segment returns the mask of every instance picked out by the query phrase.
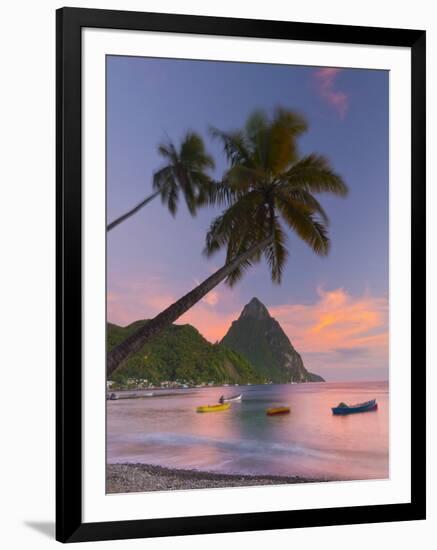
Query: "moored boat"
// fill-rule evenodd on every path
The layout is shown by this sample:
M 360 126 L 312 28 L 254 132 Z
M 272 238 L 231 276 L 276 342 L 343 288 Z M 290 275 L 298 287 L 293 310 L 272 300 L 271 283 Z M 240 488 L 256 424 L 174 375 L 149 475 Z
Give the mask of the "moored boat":
M 289 414 L 290 412 L 290 408 L 288 407 L 283 406 L 281 407 L 272 407 L 267 409 L 266 414 L 269 416 L 278 415 Z
M 107 400 L 111 400 L 132 399 L 137 399 L 147 397 L 152 397 L 155 395 L 153 392 L 139 393 L 132 393 L 128 392 L 124 393 L 122 392 L 117 394 L 113 392 L 107 394 Z
M 239 394 L 227 397 L 226 397 L 222 395 L 219 400 L 219 403 L 226 403 L 230 402 L 241 401 L 242 399 L 242 394 Z
M 377 410 L 378 406 L 375 399 L 369 401 L 352 405 L 348 405 L 342 402 L 336 407 L 331 408 L 334 415 L 344 415 Z
M 230 408 L 230 403 L 218 403 L 220 404 L 212 405 L 200 406 L 196 409 L 198 413 L 211 412 L 215 412 L 222 411 L 226 410 Z

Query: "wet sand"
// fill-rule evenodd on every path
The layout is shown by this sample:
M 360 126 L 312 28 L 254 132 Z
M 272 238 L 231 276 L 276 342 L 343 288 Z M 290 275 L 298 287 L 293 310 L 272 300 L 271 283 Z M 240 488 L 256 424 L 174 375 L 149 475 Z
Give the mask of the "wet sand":
M 328 479 L 313 479 L 296 476 L 268 476 L 223 474 L 193 470 L 170 469 L 159 466 L 140 464 L 108 464 L 106 473 L 107 485 L 107 493 L 118 493 L 179 490 L 249 486 L 291 484 L 312 482 L 331 481 Z

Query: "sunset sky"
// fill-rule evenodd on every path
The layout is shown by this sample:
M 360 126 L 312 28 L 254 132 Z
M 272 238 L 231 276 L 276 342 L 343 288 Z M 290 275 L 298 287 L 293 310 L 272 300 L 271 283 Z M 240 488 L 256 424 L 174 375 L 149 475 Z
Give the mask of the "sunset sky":
M 262 108 L 270 112 L 278 105 L 301 112 L 309 121 L 309 131 L 299 140 L 302 154 L 316 152 L 327 156 L 349 186 L 350 194 L 346 199 L 318 196 L 330 218 L 331 251 L 328 257 L 320 258 L 290 233 L 288 246 L 290 255 L 280 286 L 272 284 L 265 263 L 253 267 L 236 287 L 230 289 L 222 283 L 177 322 L 193 324 L 209 341 L 220 340 L 252 296 L 258 297 L 280 323 L 309 370 L 331 380 L 387 380 L 388 373 L 388 73 L 384 71 L 156 59 L 109 56 L 107 63 L 107 197 L 108 222 L 122 214 L 151 192 L 152 174 L 163 164 L 156 150 L 158 143 L 169 138 L 178 143 L 186 130 L 194 130 L 204 137 L 207 148 L 216 160 L 215 178 L 219 178 L 227 165 L 221 146 L 210 138 L 207 130 L 211 125 L 224 130 L 239 129 L 254 109 Z M 110 232 L 107 241 L 108 281 L 108 320 L 121 325 L 153 316 L 191 289 L 222 265 L 223 255 L 207 259 L 202 254 L 207 228 L 219 209 L 204 208 L 192 219 L 182 202 L 174 219 L 157 198 L 133 217 Z

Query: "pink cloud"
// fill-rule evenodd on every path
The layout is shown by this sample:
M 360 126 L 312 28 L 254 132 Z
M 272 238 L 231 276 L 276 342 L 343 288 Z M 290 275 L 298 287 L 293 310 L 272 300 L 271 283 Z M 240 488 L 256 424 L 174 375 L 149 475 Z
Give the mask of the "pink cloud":
M 236 311 L 231 313 L 208 309 L 203 306 L 201 301 L 178 320 L 176 324 L 190 324 L 196 327 L 205 338 L 211 342 L 215 342 L 222 339 L 231 325 L 232 321 L 238 318 L 240 311 Z
M 205 338 L 212 342 L 220 341 L 226 333 L 233 320 L 237 319 L 241 311 L 239 294 L 238 289 L 231 289 L 225 285 L 221 285 L 209 293 L 178 320 L 178 324 L 188 323 L 196 327 Z
M 160 277 L 156 276 L 151 276 L 147 278 L 125 280 L 121 283 L 115 284 L 115 290 L 108 292 L 107 299 L 107 313 L 109 321 L 123 326 L 140 319 L 151 318 L 167 307 L 179 297 L 165 288 Z
M 171 285 L 165 278 L 153 276 L 147 278 L 126 280 L 116 285 L 116 289 L 108 292 L 107 303 L 108 321 L 124 326 L 140 319 L 152 318 L 200 283 L 196 280 L 193 280 L 191 287 L 168 290 Z M 202 299 L 176 321 L 177 324 L 192 324 L 209 341 L 214 342 L 221 339 L 227 331 L 232 321 L 238 317 L 241 309 L 238 289 L 230 289 L 223 285 L 212 290 Z
M 353 296 L 342 288 L 326 291 L 320 288 L 318 292 L 318 298 L 315 302 L 307 304 L 285 304 L 270 308 L 271 313 L 279 322 L 295 347 L 303 356 L 305 364 L 309 369 L 322 374 L 327 367 L 336 367 L 350 369 L 386 369 L 388 365 L 388 346 L 389 342 L 388 321 L 388 300 L 384 297 L 375 297 L 368 293 L 360 296 Z
M 362 296 L 354 297 L 341 288 L 328 291 L 319 288 L 318 293 L 318 299 L 315 303 L 307 304 L 286 304 L 270 308 L 272 314 L 280 323 L 300 352 L 327 352 L 337 349 L 349 349 L 360 348 L 364 346 L 379 346 L 386 348 L 388 340 L 388 302 L 386 298 L 380 297 L 374 297 L 368 294 Z
M 341 119 L 345 117 L 349 108 L 349 97 L 346 93 L 336 89 L 336 81 L 337 77 L 342 70 L 338 68 L 319 68 L 313 74 L 318 94 L 337 112 Z
M 203 299 L 202 301 L 207 304 L 211 306 L 215 306 L 218 302 L 219 300 L 219 296 L 218 292 L 214 291 L 210 291 Z

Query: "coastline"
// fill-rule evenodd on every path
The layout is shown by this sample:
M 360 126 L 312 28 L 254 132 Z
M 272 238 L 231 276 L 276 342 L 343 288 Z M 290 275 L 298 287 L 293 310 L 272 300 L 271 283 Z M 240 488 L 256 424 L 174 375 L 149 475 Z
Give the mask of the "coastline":
M 225 474 L 195 470 L 176 469 L 146 464 L 139 464 L 122 463 L 120 464 L 107 464 L 106 475 L 106 493 L 112 493 L 145 492 L 152 491 L 181 490 L 232 487 L 289 484 L 333 481 L 331 479 L 315 479 L 296 476 L 258 475 L 251 475 Z

